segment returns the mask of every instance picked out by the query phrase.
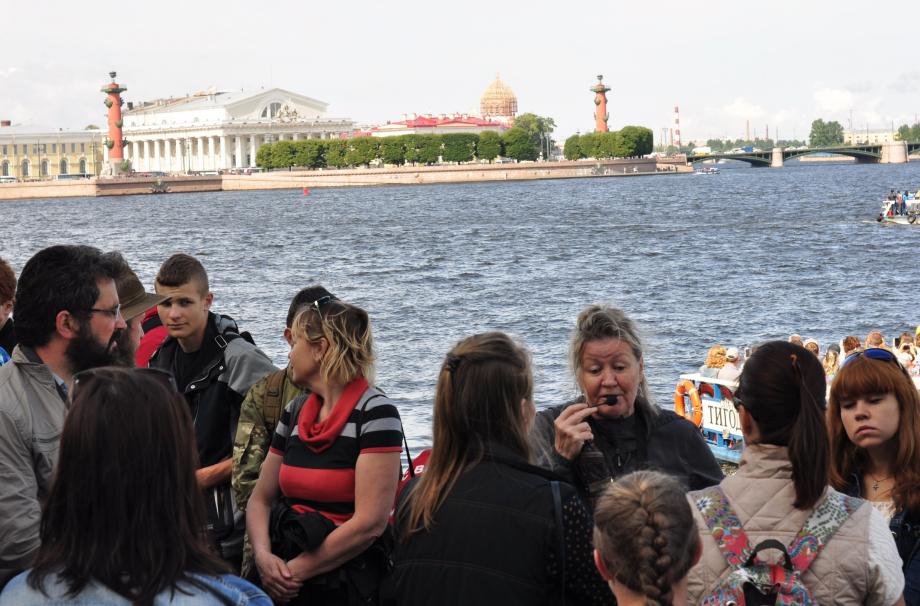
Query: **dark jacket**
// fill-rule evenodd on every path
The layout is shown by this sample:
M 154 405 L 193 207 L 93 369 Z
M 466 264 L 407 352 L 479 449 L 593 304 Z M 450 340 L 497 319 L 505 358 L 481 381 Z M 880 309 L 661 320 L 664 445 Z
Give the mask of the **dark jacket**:
M 889 522 L 889 526 L 903 564 L 902 568 L 905 579 L 905 586 L 903 594 L 907 606 L 920 606 L 920 552 L 920 516 L 917 512 L 897 511 Z M 851 475 L 849 484 L 841 492 L 847 495 L 862 498 L 861 491 L 862 470 L 858 470 Z
M 574 489 L 545 470 L 531 466 L 505 448 L 494 446 L 487 457 L 461 475 L 435 514 L 433 528 L 403 539 L 403 499 L 397 511 L 395 565 L 392 579 L 397 605 L 406 606 L 493 604 L 531 606 L 546 604 L 561 604 L 561 579 L 548 573 L 549 558 L 563 558 L 562 530 L 558 524 L 551 484 L 555 479 L 560 490 L 560 502 L 565 503 L 578 498 Z M 403 493 L 410 493 L 414 480 Z
M 231 457 L 241 403 L 249 389 L 255 382 L 276 369 L 264 353 L 239 335 L 238 328 L 232 318 L 209 313 L 210 328 L 206 334 L 216 343 L 215 355 L 202 366 L 203 370 L 195 375 L 183 390 L 194 422 L 201 467 L 213 465 Z M 174 372 L 174 366 L 179 344 L 174 338 L 168 337 L 150 359 L 150 367 Z
M 4 349 L 8 357 L 12 357 L 13 351 L 17 343 L 14 327 L 14 319 L 10 316 L 1 328 L 0 326 L 0 348 Z
M 658 414 L 648 419 L 643 406 L 636 405 L 634 428 L 635 438 L 625 445 L 610 437 L 614 432 L 609 431 L 615 422 L 587 419 L 596 439 L 587 443 L 578 457 L 570 462 L 555 450 L 555 419 L 573 402 L 539 411 L 531 434 L 539 465 L 551 470 L 576 486 L 592 504 L 611 480 L 640 469 L 653 469 L 674 476 L 689 490 L 697 490 L 718 484 L 723 477 L 721 469 L 697 428 L 690 422 L 667 410 L 658 409 Z

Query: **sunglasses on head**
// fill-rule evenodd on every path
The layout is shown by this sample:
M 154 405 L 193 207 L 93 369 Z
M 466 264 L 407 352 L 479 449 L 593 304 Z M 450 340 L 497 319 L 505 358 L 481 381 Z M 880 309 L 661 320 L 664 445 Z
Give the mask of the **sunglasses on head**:
M 906 368 L 900 362 L 895 354 L 885 349 L 879 348 L 869 348 L 864 350 L 855 352 L 849 355 L 840 366 L 841 370 L 850 362 L 855 359 L 861 357 L 865 357 L 886 362 L 892 362 L 909 378 L 911 378 Z
M 173 375 L 168 371 L 155 368 L 125 368 L 125 370 L 152 378 L 159 382 L 172 391 L 178 392 L 179 391 Z M 100 367 L 81 371 L 73 375 L 73 384 L 70 392 L 71 400 L 75 399 L 81 385 L 85 385 L 95 378 L 100 378 L 99 371 L 106 367 Z

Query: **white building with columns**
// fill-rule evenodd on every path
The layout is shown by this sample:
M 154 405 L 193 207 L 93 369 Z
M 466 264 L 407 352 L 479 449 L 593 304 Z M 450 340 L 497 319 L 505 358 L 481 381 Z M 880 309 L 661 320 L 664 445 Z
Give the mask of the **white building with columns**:
M 328 105 L 315 99 L 277 88 L 252 92 L 223 92 L 207 91 L 176 99 L 166 99 L 138 104 L 127 102 L 123 119 L 123 130 L 127 145 L 124 158 L 130 160 L 135 171 L 162 171 L 168 173 L 205 172 L 255 167 L 256 152 L 263 143 L 314 138 L 331 139 L 354 129 L 354 122 L 345 118 L 333 118 L 326 115 Z

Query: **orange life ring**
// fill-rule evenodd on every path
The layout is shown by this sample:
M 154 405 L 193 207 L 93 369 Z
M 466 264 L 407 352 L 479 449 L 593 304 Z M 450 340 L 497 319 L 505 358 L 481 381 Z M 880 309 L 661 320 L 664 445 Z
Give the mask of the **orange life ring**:
M 693 422 L 697 427 L 701 427 L 703 420 L 703 407 L 699 392 L 693 382 L 689 380 L 683 380 L 677 386 L 674 395 L 675 412 L 682 417 L 687 418 Z M 684 396 L 689 396 L 692 407 L 692 418 L 685 415 L 685 403 Z

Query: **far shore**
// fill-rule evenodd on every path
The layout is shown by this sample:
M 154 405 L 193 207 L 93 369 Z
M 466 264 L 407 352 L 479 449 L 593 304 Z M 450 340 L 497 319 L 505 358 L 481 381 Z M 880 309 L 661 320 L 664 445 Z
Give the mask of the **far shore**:
M 83 180 L 43 181 L 0 184 L 0 201 L 44 198 L 85 197 L 140 194 L 283 189 L 305 189 L 335 187 L 355 187 L 533 180 L 546 179 L 589 178 L 686 174 L 693 172 L 693 168 L 682 163 L 643 158 L 593 161 L 589 160 L 523 163 L 410 166 L 375 168 L 298 170 L 232 175 L 144 177 L 92 178 Z

